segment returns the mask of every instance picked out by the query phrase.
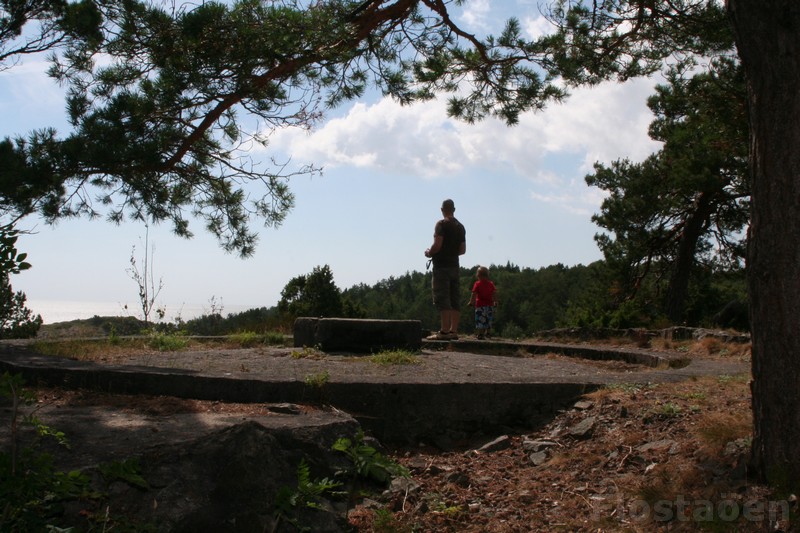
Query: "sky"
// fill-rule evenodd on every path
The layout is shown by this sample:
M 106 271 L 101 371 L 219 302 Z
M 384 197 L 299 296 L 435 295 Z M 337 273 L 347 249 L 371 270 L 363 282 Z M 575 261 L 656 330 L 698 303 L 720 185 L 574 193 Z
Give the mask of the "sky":
M 272 133 L 268 149 L 251 153 L 256 160 L 290 157 L 294 164 L 312 163 L 323 168 L 322 176 L 292 178 L 289 183 L 296 205 L 279 228 L 259 228 L 259 242 L 252 258 L 226 253 L 198 221 L 192 227 L 196 237 L 188 240 L 173 235 L 169 224 L 150 226 L 148 239 L 156 282 L 163 285 L 155 304 L 166 309 L 168 321 L 178 316 L 185 319 L 222 308 L 223 314 L 278 304 L 281 290 L 294 277 L 309 273 L 317 266 L 328 265 L 340 290 L 426 269 L 425 249 L 430 246 L 441 203 L 446 197 L 455 200 L 456 216 L 467 228 L 467 254 L 460 260 L 463 267 L 510 263 L 536 269 L 558 263 L 573 267 L 603 258 L 593 238 L 600 229 L 590 219 L 599 210 L 604 192 L 588 187 L 583 179 L 596 161 L 607 164 L 624 157 L 638 162 L 660 147 L 646 135 L 652 116 L 645 103 L 656 82 L 646 78 L 622 84 L 611 82 L 589 89 L 573 90 L 570 98 L 541 112 L 524 114 L 516 127 L 491 118 L 472 125 L 447 118 L 444 99 L 407 106 L 373 95 L 337 108 L 312 131 L 283 130 Z M 11 278 L 13 288 L 26 292 L 29 307 L 48 323 L 91 315 L 138 315 L 138 288 L 127 272 L 132 255 L 140 265 L 146 242 L 143 223 L 112 224 L 102 220 L 70 219 L 51 226 L 31 216 L 18 226 L 32 233 L 19 237 L 18 250 L 26 252 L 33 268 Z M 22 135 L 38 127 L 53 126 L 65 134 L 63 91 L 43 74 L 44 60 L 30 59 L 0 74 L 0 137 Z M 539 33 L 547 26 L 534 4 L 522 0 L 505 4 L 509 12 L 489 10 L 489 0 L 468 1 L 458 20 L 473 32 L 497 31 L 498 23 L 513 11 L 530 36 Z

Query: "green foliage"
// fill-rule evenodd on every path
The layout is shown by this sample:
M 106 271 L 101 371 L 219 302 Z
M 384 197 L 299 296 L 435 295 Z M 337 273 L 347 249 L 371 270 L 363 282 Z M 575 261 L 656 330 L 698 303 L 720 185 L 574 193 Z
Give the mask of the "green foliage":
M 278 309 L 287 321 L 293 321 L 298 317 L 341 317 L 343 313 L 343 304 L 340 290 L 334 283 L 333 274 L 328 265 L 313 268 L 312 273 L 295 277 L 290 280 L 281 292 L 281 298 L 278 304 Z
M 394 514 L 389 510 L 385 508 L 379 508 L 374 510 L 375 514 L 374 522 L 372 527 L 375 533 L 391 533 L 412 532 L 416 530 L 410 526 L 402 526 L 398 521 Z
M 293 350 L 291 353 L 291 357 L 294 359 L 302 359 L 306 358 L 313 359 L 318 359 L 324 356 L 324 353 L 315 347 L 308 347 L 304 346 L 301 350 Z
M 98 327 L 108 335 L 111 335 L 112 331 L 117 335 L 122 336 L 136 335 L 141 333 L 147 327 L 144 322 L 132 316 L 116 317 L 101 317 L 96 315 L 88 319 L 88 323 L 93 326 Z M 63 325 L 70 326 L 69 322 Z
M 675 324 L 689 318 L 697 283 L 701 284 L 708 271 L 740 268 L 745 253 L 744 230 L 749 221 L 749 194 L 747 163 L 748 138 L 745 84 L 741 67 L 733 60 L 721 59 L 713 62 L 714 70 L 687 78 L 674 69 L 668 74 L 669 85 L 660 85 L 647 104 L 656 116 L 650 127 L 650 137 L 664 143 L 662 149 L 639 164 L 626 160 L 616 161 L 609 167 L 596 163 L 594 173 L 586 177 L 587 184 L 601 188 L 609 193 L 593 220 L 608 232 L 595 237 L 619 284 L 621 298 L 644 300 L 652 299 Z M 649 285 L 653 293 L 642 291 Z
M 646 282 L 639 288 L 639 298 L 629 300 L 606 261 L 598 261 L 589 265 L 566 266 L 559 264 L 537 269 L 524 268 L 511 264 L 489 266 L 491 277 L 497 286 L 500 302 L 495 315 L 495 330 L 499 336 L 512 339 L 527 337 L 557 327 L 620 327 L 665 327 L 663 300 L 654 284 Z M 372 286 L 360 284 L 343 291 L 343 296 L 355 302 L 364 312 L 366 318 L 419 320 L 430 329 L 438 328 L 439 315 L 430 300 L 430 274 L 412 272 L 399 277 L 391 277 Z M 712 322 L 714 316 L 732 300 L 747 301 L 744 274 L 741 270 L 714 269 L 696 277 L 688 301 L 689 326 Z M 464 302 L 468 300 L 474 277 L 475 268 L 462 268 L 460 284 Z M 472 322 L 468 309 L 462 311 L 461 330 L 471 332 Z
M 0 452 L 0 499 L 3 503 L 2 514 L 0 518 L 0 531 L 45 531 L 53 525 L 65 501 L 74 500 L 88 495 L 89 477 L 77 471 L 64 472 L 54 469 L 51 455 L 44 453 L 37 453 L 27 448 L 22 451 L 14 472 L 8 455 Z
M 282 345 L 286 342 L 284 336 L 278 332 L 270 332 L 263 334 L 256 333 L 251 331 L 243 331 L 227 335 L 227 338 L 243 348 L 247 348 L 259 345 L 259 344 L 276 345 Z
M 306 375 L 304 379 L 304 383 L 308 386 L 319 391 L 321 391 L 324 387 L 330 380 L 330 373 L 326 370 Z
M 269 345 L 276 345 L 281 346 L 286 343 L 286 339 L 285 335 L 280 332 L 276 331 L 267 331 L 263 336 L 264 342 Z
M 243 348 L 249 348 L 264 343 L 264 339 L 261 335 L 248 331 L 246 332 L 240 332 L 228 335 L 227 338 Z
M 19 231 L 14 229 L 11 225 L 0 226 L 0 272 L 4 273 L 7 275 L 19 273 L 32 267 L 27 261 L 27 253 L 17 253 L 16 244 L 19 235 Z
M 513 322 L 509 322 L 505 324 L 500 332 L 499 336 L 503 338 L 514 340 L 518 340 L 526 337 L 527 336 L 523 328 L 519 326 Z
M 66 503 L 81 502 L 82 508 L 81 519 L 86 521 L 87 531 L 124 531 L 136 532 L 155 531 L 151 524 L 135 523 L 110 515 L 107 506 L 102 514 L 94 514 L 91 509 L 100 506 L 107 496 L 93 489 L 89 475 L 77 470 L 66 472 L 55 469 L 53 458 L 49 453 L 38 451 L 42 438 L 55 439 L 60 446 L 69 446 L 65 435 L 41 422 L 34 414 L 21 415 L 19 408 L 22 404 L 32 406 L 37 402 L 35 396 L 24 388 L 22 376 L 5 373 L 0 378 L 0 397 L 10 399 L 12 403 L 10 452 L 0 451 L 0 531 L 16 532 L 61 531 L 83 531 L 75 526 L 76 517 L 64 514 Z M 119 462 L 99 466 L 99 471 L 107 483 L 120 480 L 143 489 L 148 488 L 148 484 L 139 474 L 139 466 L 137 460 L 124 460 Z M 22 427 L 34 428 L 34 439 L 24 445 L 20 445 Z
M 353 466 L 351 471 L 342 473 L 374 481 L 384 485 L 388 483 L 393 477 L 409 477 L 410 473 L 406 468 L 381 454 L 373 447 L 365 443 L 365 435 L 360 429 L 354 440 L 347 438 L 340 438 L 334 444 L 332 449 L 343 453 L 349 458 Z
M 26 307 L 26 295 L 21 291 L 14 292 L 9 282 L 8 276 L 4 276 L 0 272 L 0 339 L 27 338 L 36 337 L 43 321 L 41 315 L 34 315 L 32 311 Z
M 27 254 L 18 252 L 15 246 L 20 232 L 11 225 L 0 226 L 0 339 L 7 338 L 26 338 L 35 337 L 42 323 L 41 315 L 35 315 L 25 306 L 26 296 L 22 291 L 14 292 L 10 282 L 10 275 L 19 273 L 32 267 L 26 260 Z
M 42 531 L 47 529 L 65 501 L 90 496 L 88 476 L 77 471 L 63 472 L 55 470 L 51 454 L 36 451 L 38 440 L 43 437 L 52 437 L 65 446 L 66 440 L 63 434 L 45 425 L 33 415 L 21 415 L 19 409 L 21 405 L 32 405 L 35 401 L 33 394 L 23 388 L 24 382 L 20 375 L 13 376 L 6 372 L 0 378 L 0 397 L 10 399 L 12 406 L 10 432 L 10 452 L 0 452 L 0 525 L 1 531 Z M 24 447 L 20 447 L 20 426 L 31 426 L 35 431 L 37 440 Z
M 260 307 L 237 313 L 230 313 L 225 316 L 218 312 L 210 313 L 178 324 L 178 328 L 190 335 L 201 335 L 206 336 L 234 334 L 241 331 L 250 331 L 267 335 L 276 335 L 275 329 L 279 328 L 280 322 L 276 308 Z
M 151 332 L 148 337 L 148 346 L 159 351 L 166 352 L 182 350 L 188 346 L 189 341 L 185 336 L 168 334 L 157 332 Z
M 554 55 L 551 67 L 572 84 L 594 84 L 607 79 L 624 80 L 656 72 L 661 69 L 667 58 L 683 69 L 693 66 L 697 57 L 706 58 L 729 52 L 733 47 L 733 34 L 723 3 L 710 1 L 670 1 L 660 0 L 644 5 L 637 1 L 589 2 L 581 0 L 558 0 L 550 4 L 549 19 L 559 26 L 556 32 L 544 38 Z
M 13 65 L 21 54 L 52 51 L 49 75 L 66 89 L 66 105 L 72 130 L 62 138 L 51 128 L 0 143 L 0 209 L 16 217 L 39 211 L 49 222 L 68 216 L 104 214 L 114 223 L 129 219 L 171 222 L 176 234 L 190 238 L 190 213 L 229 250 L 248 256 L 254 252 L 257 233 L 248 226 L 255 220 L 267 226 L 280 225 L 295 203 L 286 181 L 295 174 L 314 175 L 320 171 L 312 165 L 293 167 L 275 162 L 275 168 L 256 166 L 246 152 L 253 143 L 267 145 L 267 136 L 251 135 L 239 117 L 254 116 L 264 130 L 314 126 L 328 108 L 361 96 L 371 86 L 405 104 L 428 100 L 440 92 L 450 93 L 448 113 L 471 122 L 492 114 L 513 125 L 526 110 L 541 108 L 548 101 L 561 99 L 566 94 L 552 67 L 552 43 L 546 40 L 528 41 L 518 20 L 509 20 L 499 36 L 474 37 L 457 26 L 447 7 L 416 3 L 378 10 L 358 0 L 323 2 L 208 2 L 179 9 L 138 1 L 102 3 L 33 0 L 0 13 L 0 26 L 15 29 L 0 34 L 0 65 Z M 18 39 L 23 28 L 31 40 Z
M 132 486 L 142 489 L 149 489 L 149 484 L 141 475 L 141 467 L 137 459 L 133 458 L 100 465 L 99 470 L 107 484 L 117 480 L 122 481 Z
M 314 508 L 321 508 L 319 499 L 327 494 L 335 494 L 335 489 L 341 486 L 341 483 L 327 478 L 312 480 L 309 466 L 305 459 L 301 459 L 297 469 L 297 487 L 293 489 L 285 486 L 280 487 L 275 497 L 274 505 L 276 521 L 285 520 L 293 525 L 299 530 L 303 531 L 308 530 L 300 524 L 299 519 L 293 517 L 298 509 L 303 507 Z
M 407 365 L 420 364 L 421 360 L 419 354 L 405 350 L 385 350 L 370 356 L 370 362 L 381 365 Z

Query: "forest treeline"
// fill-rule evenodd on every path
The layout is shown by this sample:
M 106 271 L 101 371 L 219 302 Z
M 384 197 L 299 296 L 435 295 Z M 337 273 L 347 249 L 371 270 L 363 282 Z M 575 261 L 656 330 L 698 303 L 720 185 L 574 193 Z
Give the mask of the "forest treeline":
M 567 266 L 560 264 L 534 269 L 511 264 L 489 266 L 491 278 L 498 288 L 498 306 L 496 316 L 496 332 L 500 337 L 515 338 L 532 336 L 541 331 L 564 327 L 601 328 L 663 328 L 676 324 L 667 318 L 666 308 L 668 300 L 657 279 L 644 280 L 634 293 L 625 290 L 605 260 L 586 265 Z M 208 315 L 185 322 L 183 328 L 194 334 L 216 334 L 245 330 L 261 331 L 278 330 L 290 331 L 295 317 L 306 316 L 420 320 L 424 328 L 435 329 L 440 319 L 431 299 L 431 272 L 411 272 L 381 280 L 373 285 L 362 283 L 342 290 L 335 283 L 334 274 L 328 265 L 317 267 L 310 273 L 293 278 L 283 290 L 278 305 L 231 314 L 224 318 L 218 314 Z M 681 325 L 728 328 L 749 332 L 744 270 L 705 270 L 697 268 L 691 279 Z M 472 311 L 467 305 L 477 266 L 461 268 L 462 316 L 460 331 L 468 334 L 473 330 Z
M 499 303 L 495 319 L 497 332 L 504 337 L 520 337 L 559 327 L 618 328 L 645 327 L 656 328 L 674 325 L 667 318 L 665 297 L 656 279 L 630 296 L 619 289 L 614 273 L 603 260 L 586 265 L 567 266 L 558 264 L 536 269 L 520 267 L 511 263 L 489 266 L 491 278 L 497 287 Z M 431 302 L 431 272 L 421 273 L 415 271 L 380 281 L 374 285 L 361 284 L 342 291 L 342 298 L 350 309 L 356 309 L 362 317 L 394 319 L 420 319 L 426 327 L 435 328 L 440 317 Z M 694 326 L 717 326 L 748 330 L 746 315 L 746 292 L 744 270 L 717 272 L 695 272 L 683 314 L 684 324 Z M 473 329 L 471 309 L 466 306 L 476 277 L 477 266 L 461 269 L 462 314 L 461 331 L 469 332 Z

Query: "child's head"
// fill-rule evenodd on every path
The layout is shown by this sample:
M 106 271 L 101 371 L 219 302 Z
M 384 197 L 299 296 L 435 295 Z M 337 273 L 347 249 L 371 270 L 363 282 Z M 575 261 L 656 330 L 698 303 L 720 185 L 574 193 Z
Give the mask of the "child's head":
M 477 278 L 480 279 L 488 279 L 489 277 L 489 271 L 487 267 L 483 266 L 479 266 L 477 270 Z

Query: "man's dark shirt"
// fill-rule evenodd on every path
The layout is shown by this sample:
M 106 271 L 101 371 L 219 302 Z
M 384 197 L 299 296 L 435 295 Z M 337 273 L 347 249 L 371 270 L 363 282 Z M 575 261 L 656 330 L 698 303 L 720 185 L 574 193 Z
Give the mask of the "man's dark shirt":
M 459 267 L 459 252 L 461 244 L 465 242 L 465 227 L 454 217 L 449 219 L 445 218 L 436 223 L 434 234 L 436 236 L 443 235 L 443 240 L 442 245 L 439 251 L 432 256 L 434 268 L 440 268 Z

